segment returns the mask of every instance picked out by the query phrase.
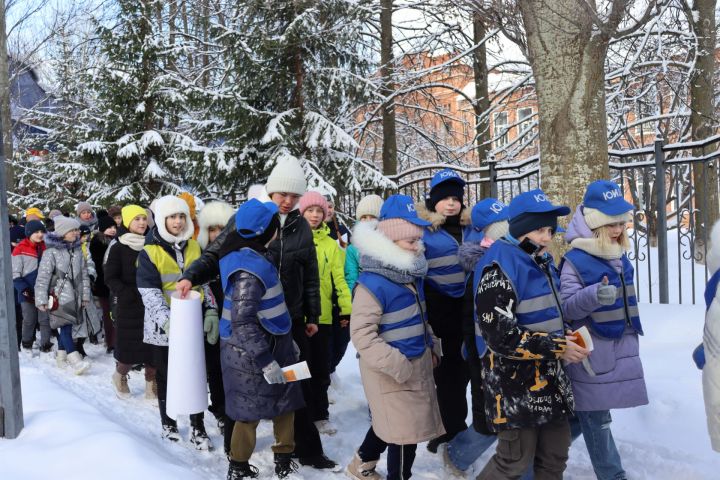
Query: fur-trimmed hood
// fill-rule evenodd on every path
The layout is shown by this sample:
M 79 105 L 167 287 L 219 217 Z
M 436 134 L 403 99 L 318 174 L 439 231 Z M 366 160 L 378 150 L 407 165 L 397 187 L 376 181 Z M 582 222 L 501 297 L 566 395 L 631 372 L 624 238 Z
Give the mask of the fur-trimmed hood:
M 44 240 L 46 248 L 54 248 L 60 250 L 71 250 L 80 246 L 82 241 L 79 239 L 72 243 L 65 242 L 62 237 L 59 236 L 52 232 L 48 232 L 45 236 Z
M 431 222 L 431 226 L 427 227 L 430 231 L 437 231 L 445 222 L 447 217 L 439 213 L 431 211 L 428 209 L 424 202 L 416 202 L 415 204 L 416 212 L 421 219 Z M 464 227 L 465 226 L 471 225 L 471 210 L 465 207 L 463 207 L 460 214 L 460 225 Z
M 481 242 L 466 242 L 461 244 L 458 250 L 459 263 L 465 272 L 473 272 L 477 263 L 488 249 L 481 246 Z
M 235 214 L 236 210 L 228 203 L 220 201 L 214 201 L 206 204 L 200 211 L 197 216 L 199 231 L 197 238 L 200 247 L 204 250 L 209 242 L 209 227 L 218 225 L 225 226 L 231 217 Z
M 713 227 L 710 234 L 709 244 L 709 248 L 706 259 L 708 270 L 710 275 L 714 274 L 720 267 L 720 221 L 717 221 Z
M 194 231 L 194 225 L 191 218 L 188 204 L 182 199 L 172 195 L 168 195 L 157 199 L 154 203 L 155 226 L 161 238 L 169 244 L 176 244 L 192 238 Z M 177 236 L 171 235 L 167 230 L 165 223 L 166 218 L 178 213 L 184 213 L 186 216 L 186 222 L 184 230 Z
M 376 222 L 358 222 L 353 229 L 352 243 L 358 250 L 361 256 L 365 255 L 373 258 L 386 265 L 389 265 L 401 270 L 409 271 L 415 264 L 416 255 L 400 247 L 378 230 Z

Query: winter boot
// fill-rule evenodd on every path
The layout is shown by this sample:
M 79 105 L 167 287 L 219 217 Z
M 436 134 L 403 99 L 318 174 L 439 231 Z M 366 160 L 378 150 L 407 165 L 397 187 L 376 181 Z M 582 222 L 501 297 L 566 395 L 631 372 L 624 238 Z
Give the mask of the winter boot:
M 258 468 L 252 465 L 247 462 L 237 462 L 233 460 L 229 460 L 229 467 L 227 476 L 227 480 L 240 480 L 250 478 L 256 478 L 259 476 L 259 472 Z
M 151 381 L 146 381 L 145 393 L 144 396 L 145 400 L 157 400 L 157 383 L 155 379 Z
M 314 422 L 315 425 L 319 433 L 329 435 L 331 436 L 337 434 L 337 429 L 329 420 L 325 419 L 326 420 L 319 420 Z
M 342 467 L 341 467 L 335 462 L 323 454 L 318 455 L 305 457 L 299 457 L 299 463 L 304 466 L 308 466 L 315 469 L 327 469 L 336 472 L 340 471 Z
M 79 352 L 75 351 L 67 355 L 67 360 L 68 364 L 72 367 L 76 375 L 81 375 L 87 371 L 90 367 L 90 362 L 86 360 L 83 360 L 83 358 Z
M 190 415 L 191 425 L 191 432 L 190 443 L 198 450 L 210 451 L 214 448 L 205 429 L 204 422 L 204 415 L 200 413 Z
M 277 478 L 282 479 L 287 478 L 291 474 L 297 472 L 298 466 L 291 458 L 291 453 L 274 453 L 275 471 Z
M 58 350 L 56 356 L 56 364 L 58 368 L 63 368 L 67 367 L 67 354 L 65 350 Z
M 21 342 L 22 348 L 24 350 L 32 351 L 33 343 L 33 341 L 29 341 L 31 342 Z
M 346 474 L 351 478 L 357 480 L 383 480 L 383 477 L 375 471 L 378 462 L 377 460 L 365 462 L 364 463 L 357 452 L 350 463 L 346 468 Z
M 117 397 L 124 400 L 131 398 L 131 393 L 128 384 L 128 376 L 115 371 L 112 376 L 112 382 L 115 388 L 115 392 Z
M 84 338 L 78 338 L 74 340 L 75 350 L 83 357 L 81 358 L 85 358 L 87 355 L 84 349 L 84 343 L 86 339 Z
M 52 351 L 52 348 L 54 344 L 51 342 L 46 343 L 48 344 L 43 345 L 40 347 L 40 351 L 44 353 L 48 353 Z
M 166 439 L 172 442 L 179 442 L 181 439 L 180 435 L 178 431 L 176 423 L 163 423 L 162 427 L 162 431 L 161 435 L 163 439 Z

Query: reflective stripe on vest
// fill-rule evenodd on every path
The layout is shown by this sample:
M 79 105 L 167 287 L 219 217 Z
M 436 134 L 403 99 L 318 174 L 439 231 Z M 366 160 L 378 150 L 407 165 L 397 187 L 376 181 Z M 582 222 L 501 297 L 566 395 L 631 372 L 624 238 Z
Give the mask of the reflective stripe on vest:
M 391 346 L 398 349 L 409 359 L 417 358 L 423 355 L 426 348 L 432 347 L 432 340 L 426 325 L 426 310 L 422 280 L 415 282 L 416 293 L 406 286 L 398 284 L 378 274 L 369 272 L 362 272 L 358 278 L 358 283 L 367 288 L 381 306 L 383 313 L 378 326 L 379 336 Z
M 584 287 L 601 282 L 604 276 L 608 277 L 609 284 L 617 288 L 616 301 L 611 305 L 603 305 L 589 315 L 591 329 L 599 336 L 616 339 L 622 336 L 627 326 L 642 335 L 642 326 L 640 321 L 635 288 L 633 283 L 634 270 L 626 255 L 621 256 L 622 266 L 622 277 L 608 261 L 592 255 L 580 249 L 574 248 L 566 253 L 563 262 L 568 262 L 577 274 Z
M 450 234 L 443 230 L 433 231 L 425 229 L 423 240 L 425 245 L 425 256 L 428 262 L 427 282 L 442 294 L 455 298 L 460 298 L 464 294 L 467 277 L 459 263 L 458 252 L 459 244 Z
M 551 260 L 548 266 L 548 273 L 552 279 L 554 285 L 551 285 L 546 274 L 532 257 L 518 247 L 504 239 L 500 239 L 491 246 L 476 265 L 473 278 L 474 298 L 477 296 L 477 292 L 484 268 L 496 263 L 513 285 L 518 302 L 515 312 L 518 324 L 532 331 L 549 333 L 563 331 L 564 326 L 558 294 L 559 290 L 559 276 Z M 475 312 L 475 318 L 476 326 L 480 323 Z
M 160 275 L 162 286 L 162 291 L 169 306 L 170 304 L 170 296 L 175 290 L 176 283 L 182 277 L 182 272 L 176 260 L 161 245 L 153 244 L 144 246 L 144 249 L 147 253 L 151 261 L 155 266 Z M 185 270 L 201 256 L 201 250 L 199 245 L 195 240 L 189 239 L 183 253 Z M 204 293 L 202 287 L 198 286 L 192 289 L 201 293 L 201 298 L 204 298 Z
M 257 252 L 249 248 L 244 248 L 239 251 L 232 252 L 221 259 L 220 264 L 221 280 L 225 294 L 220 324 L 220 337 L 227 339 L 232 335 L 232 298 L 233 286 L 229 281 L 230 276 L 234 273 L 241 270 L 250 273 L 259 279 L 266 291 L 261 298 L 257 314 L 259 322 L 266 331 L 273 335 L 284 335 L 290 331 L 292 323 L 285 301 L 282 287 L 277 270 L 267 259 Z

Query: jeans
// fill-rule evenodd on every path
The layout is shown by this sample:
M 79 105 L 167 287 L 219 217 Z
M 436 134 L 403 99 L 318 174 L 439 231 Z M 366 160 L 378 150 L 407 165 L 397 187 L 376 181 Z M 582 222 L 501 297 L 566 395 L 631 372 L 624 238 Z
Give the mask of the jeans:
M 462 471 L 466 471 L 496 440 L 496 435 L 487 435 L 477 432 L 474 428 L 470 427 L 457 435 L 448 443 L 447 450 L 449 459 L 455 467 Z M 576 417 L 570 417 L 569 420 L 571 435 L 572 442 L 581 434 L 580 423 Z M 522 480 L 534 480 L 533 468 L 532 464 L 522 477 Z
M 74 342 L 72 336 L 72 331 L 73 325 L 69 324 L 63 326 L 59 328 L 59 349 L 65 350 L 68 355 L 72 353 L 76 350 Z
M 609 410 L 603 411 L 580 411 L 576 413 L 593 467 L 598 480 L 623 480 L 627 478 L 621 462 L 620 456 L 615 444 L 610 427 L 612 419 Z

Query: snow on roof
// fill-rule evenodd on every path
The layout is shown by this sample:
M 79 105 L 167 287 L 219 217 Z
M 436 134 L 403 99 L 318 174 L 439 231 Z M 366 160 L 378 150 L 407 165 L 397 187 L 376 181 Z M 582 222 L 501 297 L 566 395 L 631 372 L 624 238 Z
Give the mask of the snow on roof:
M 522 78 L 526 76 L 528 73 L 514 72 L 500 72 L 496 73 L 490 73 L 488 77 L 489 79 L 489 91 L 494 92 L 506 89 L 512 86 Z M 463 94 L 472 99 L 475 99 L 475 83 L 473 79 L 462 88 Z M 459 94 L 456 98 L 458 102 L 466 100 L 464 96 Z

